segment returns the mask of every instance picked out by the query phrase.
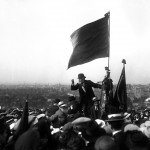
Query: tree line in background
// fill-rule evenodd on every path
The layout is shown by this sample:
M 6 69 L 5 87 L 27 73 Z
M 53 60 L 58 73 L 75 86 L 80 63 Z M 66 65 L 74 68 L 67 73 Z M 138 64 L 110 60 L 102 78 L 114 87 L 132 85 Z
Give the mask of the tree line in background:
M 36 85 L 19 86 L 21 85 L 15 86 L 0 86 L 0 106 L 2 106 L 8 108 L 17 107 L 22 108 L 22 107 L 26 98 L 29 102 L 31 107 L 38 107 L 36 108 L 48 107 L 48 103 L 49 105 L 52 99 L 58 98 L 62 100 L 67 102 L 68 97 L 68 93 L 71 93 L 75 95 L 77 99 L 79 98 L 78 91 L 71 91 L 70 89 L 70 85 L 62 85 L 59 84 L 55 85 L 45 85 L 47 86 L 39 85 L 34 86 Z M 131 89 L 131 85 L 127 85 L 127 96 L 128 94 L 127 103 L 129 108 L 133 108 L 141 106 L 142 107 L 143 106 L 144 108 L 144 100 L 149 97 L 149 93 L 147 94 L 142 95 L 139 97 L 137 97 Z M 100 95 L 100 91 L 98 90 L 94 90 L 95 94 L 98 96 Z M 115 84 L 114 87 L 114 91 L 116 87 L 116 85 Z

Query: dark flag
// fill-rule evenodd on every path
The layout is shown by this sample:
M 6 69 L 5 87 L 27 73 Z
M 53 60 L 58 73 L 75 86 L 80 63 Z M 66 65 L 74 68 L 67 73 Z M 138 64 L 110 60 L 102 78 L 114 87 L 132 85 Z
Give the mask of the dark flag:
M 20 136 L 25 132 L 28 130 L 28 102 L 26 99 L 25 105 L 21 119 L 18 127 L 13 136 L 13 137 L 6 146 L 5 149 L 8 150 L 14 150 L 15 149 L 14 145 L 15 147 L 15 143 Z
M 121 112 L 126 112 L 127 110 L 127 96 L 126 83 L 125 70 L 125 66 L 123 66 L 122 72 L 118 83 L 117 86 L 114 97 L 113 102 L 112 106 L 113 104 L 117 109 L 117 113 L 118 111 Z
M 73 52 L 70 58 L 68 65 L 68 69 L 71 67 L 89 62 L 95 59 L 106 57 L 109 57 L 109 17 L 109 13 L 107 13 L 104 17 L 96 21 L 85 25 L 73 32 L 71 36 L 71 39 L 73 47 Z
M 22 134 L 26 131 L 28 130 L 28 102 L 26 99 L 25 105 L 21 119 L 18 127 L 15 133 L 14 134 L 14 138 L 16 139 Z

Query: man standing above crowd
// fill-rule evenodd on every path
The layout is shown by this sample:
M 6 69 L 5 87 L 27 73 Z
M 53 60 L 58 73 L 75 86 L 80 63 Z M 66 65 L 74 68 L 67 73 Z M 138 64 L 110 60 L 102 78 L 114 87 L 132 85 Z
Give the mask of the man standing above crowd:
M 112 113 L 113 109 L 113 107 L 111 107 L 112 105 L 113 100 L 112 102 L 113 98 L 113 82 L 111 78 L 110 77 L 110 70 L 108 68 L 104 68 L 106 69 L 106 75 L 103 81 L 102 80 L 103 89 L 105 92 L 106 96 L 105 109 L 105 113 L 109 114 Z
M 93 104 L 92 98 L 95 97 L 95 96 L 94 92 L 92 88 L 101 88 L 101 85 L 93 82 L 90 80 L 85 80 L 86 77 L 85 77 L 83 73 L 82 73 L 78 74 L 78 76 L 79 82 L 76 84 L 74 84 L 74 79 L 72 79 L 71 90 L 79 90 L 80 100 L 80 111 L 84 110 L 83 111 L 83 112 L 86 117 L 90 117 L 90 109 Z

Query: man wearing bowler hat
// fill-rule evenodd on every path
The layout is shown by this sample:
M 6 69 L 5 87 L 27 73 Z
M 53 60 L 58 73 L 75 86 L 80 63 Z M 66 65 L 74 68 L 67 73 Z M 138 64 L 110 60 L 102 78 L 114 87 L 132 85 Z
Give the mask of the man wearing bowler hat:
M 83 113 L 86 117 L 90 117 L 90 109 L 93 104 L 92 98 L 96 96 L 95 95 L 94 92 L 92 88 L 101 88 L 101 85 L 93 82 L 90 80 L 85 80 L 86 77 L 85 77 L 83 73 L 79 73 L 81 74 L 78 74 L 78 79 L 80 81 L 76 84 L 74 83 L 74 79 L 70 80 L 72 81 L 71 88 L 71 90 L 79 90 L 80 100 L 80 111 L 84 110 L 83 111 Z

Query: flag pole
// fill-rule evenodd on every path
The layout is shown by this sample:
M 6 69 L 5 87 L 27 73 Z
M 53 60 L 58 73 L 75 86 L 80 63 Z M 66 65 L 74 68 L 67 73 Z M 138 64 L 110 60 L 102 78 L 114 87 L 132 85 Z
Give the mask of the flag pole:
M 108 52 L 108 71 L 109 69 L 110 56 L 110 11 L 104 15 L 106 16 L 104 17 L 108 17 L 108 39 L 109 43 Z
M 122 60 L 123 66 L 124 67 L 125 67 L 126 61 L 125 59 Z
M 108 34 L 109 41 L 109 45 L 108 54 L 109 52 L 108 59 L 108 70 L 109 68 L 110 56 L 110 12 L 108 12 L 108 18 L 109 16 L 108 21 L 108 32 L 109 36 Z

